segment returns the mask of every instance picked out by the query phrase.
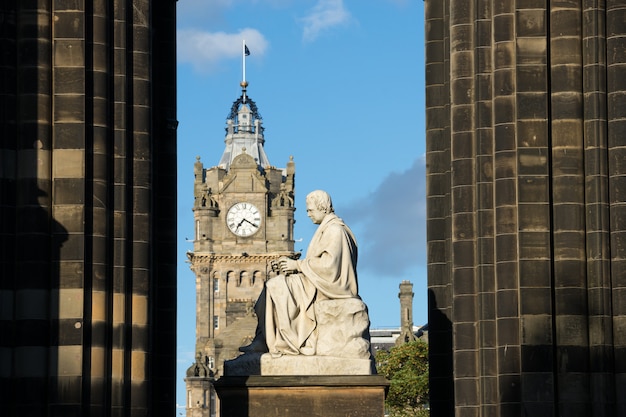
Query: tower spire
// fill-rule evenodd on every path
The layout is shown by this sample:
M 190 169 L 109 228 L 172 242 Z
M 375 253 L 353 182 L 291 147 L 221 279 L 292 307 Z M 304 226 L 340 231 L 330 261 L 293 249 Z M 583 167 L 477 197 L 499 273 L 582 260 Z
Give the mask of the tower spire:
M 412 305 L 414 294 L 412 290 L 414 285 L 408 280 L 404 280 L 399 284 L 400 291 L 398 295 L 401 306 L 401 325 L 400 334 L 396 340 L 396 345 L 401 345 L 401 344 L 413 341 L 417 339 L 413 331 L 413 313 Z
M 271 165 L 263 148 L 264 141 L 264 129 L 262 125 L 262 118 L 258 111 L 256 104 L 253 100 L 247 97 L 247 81 L 243 81 L 239 84 L 242 88 L 242 94 L 233 104 L 226 121 L 227 125 L 226 127 L 225 148 L 219 163 L 219 167 L 229 170 L 231 162 L 238 156 L 242 154 L 245 147 L 246 153 L 254 158 L 260 168 L 264 169 Z

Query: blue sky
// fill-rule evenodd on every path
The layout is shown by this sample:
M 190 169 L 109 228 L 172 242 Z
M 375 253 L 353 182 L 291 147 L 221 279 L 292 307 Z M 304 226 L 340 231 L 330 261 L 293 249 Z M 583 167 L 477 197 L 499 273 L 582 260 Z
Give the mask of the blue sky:
M 251 53 L 246 60 L 246 79 L 249 83 L 248 96 L 256 102 L 265 128 L 265 149 L 272 165 L 284 167 L 292 155 L 296 165 L 296 223 L 295 227 L 296 249 L 304 252 L 315 227 L 306 216 L 304 198 L 309 191 L 322 188 L 331 194 L 336 211 L 354 231 L 359 244 L 359 283 L 361 296 L 368 306 L 372 328 L 397 327 L 400 322 L 398 286 L 403 279 L 414 283 L 414 321 L 417 326 L 427 322 L 426 285 L 425 131 L 423 1 L 414 0 L 178 0 L 178 218 L 178 283 L 178 362 L 177 403 L 184 404 L 184 370 L 194 361 L 195 327 L 195 279 L 186 262 L 185 251 L 192 250 L 193 222 L 193 163 L 198 155 L 207 168 L 218 164 L 224 147 L 225 120 L 232 104 L 241 94 L 242 66 L 241 48 L 244 38 Z

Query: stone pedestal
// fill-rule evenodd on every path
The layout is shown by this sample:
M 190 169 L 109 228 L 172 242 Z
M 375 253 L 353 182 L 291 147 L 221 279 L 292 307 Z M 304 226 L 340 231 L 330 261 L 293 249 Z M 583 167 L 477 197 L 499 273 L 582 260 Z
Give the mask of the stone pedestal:
M 274 376 L 312 376 L 331 375 L 335 376 L 364 375 L 371 375 L 376 373 L 373 359 L 356 359 L 339 357 L 323 356 L 285 355 L 278 357 L 273 357 L 269 354 L 253 353 L 242 355 L 232 360 L 224 361 L 224 376 L 247 376 L 251 375 Z
M 303 417 L 384 417 L 384 399 L 390 383 L 384 377 L 377 375 L 362 375 L 360 376 L 223 376 L 215 382 L 214 386 L 220 399 L 222 416 L 235 417 Z

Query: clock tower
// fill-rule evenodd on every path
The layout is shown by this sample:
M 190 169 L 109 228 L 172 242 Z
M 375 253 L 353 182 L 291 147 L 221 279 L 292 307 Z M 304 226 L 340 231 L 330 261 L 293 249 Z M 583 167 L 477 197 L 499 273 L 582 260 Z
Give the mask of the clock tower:
M 198 156 L 194 166 L 194 209 L 195 232 L 193 252 L 188 252 L 188 258 L 196 278 L 196 361 L 187 371 L 187 417 L 207 417 L 220 415 L 212 382 L 221 375 L 224 361 L 239 356 L 238 348 L 250 342 L 254 336 L 257 321 L 252 308 L 267 279 L 273 274 L 269 262 L 283 256 L 295 256 L 293 235 L 294 217 L 294 191 L 295 165 L 292 157 L 285 168 L 277 168 L 271 165 L 264 149 L 264 128 L 255 102 L 247 96 L 247 82 L 241 82 L 242 94 L 233 104 L 226 122 L 225 148 L 218 165 L 206 169 Z

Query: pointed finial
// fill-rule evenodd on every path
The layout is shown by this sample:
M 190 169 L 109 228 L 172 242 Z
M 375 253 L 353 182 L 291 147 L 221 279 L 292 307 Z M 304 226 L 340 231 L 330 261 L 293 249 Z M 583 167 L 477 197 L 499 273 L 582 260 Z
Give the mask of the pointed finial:
M 241 82 L 240 85 L 242 88 L 243 103 L 246 103 L 247 94 L 246 93 L 246 89 L 248 85 L 248 82 L 244 80 L 244 81 Z

